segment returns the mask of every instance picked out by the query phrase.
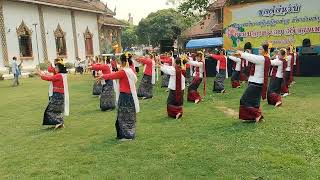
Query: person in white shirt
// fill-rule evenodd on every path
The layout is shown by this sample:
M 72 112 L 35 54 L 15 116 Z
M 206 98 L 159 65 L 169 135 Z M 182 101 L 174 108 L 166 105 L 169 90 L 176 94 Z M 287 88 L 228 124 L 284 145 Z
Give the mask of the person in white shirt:
M 241 59 L 233 56 L 228 56 L 229 59 L 233 61 L 234 61 L 233 70 L 231 78 L 231 82 L 232 88 L 240 88 L 241 86 L 240 81 L 241 65 Z
M 264 44 L 259 50 L 260 55 L 256 55 L 240 51 L 235 54 L 236 57 L 240 57 L 245 59 L 250 62 L 253 63 L 250 70 L 250 76 L 248 80 L 249 82 L 248 86 L 246 90 L 240 100 L 239 118 L 245 122 L 259 122 L 263 119 L 262 112 L 260 106 L 261 97 L 266 100 L 266 94 L 268 82 L 268 74 L 271 62 L 270 61 L 269 51 L 271 47 L 269 44 Z
M 170 75 L 169 84 L 168 83 L 169 93 L 167 101 L 167 110 L 168 116 L 177 119 L 181 118 L 183 114 L 183 104 L 185 84 L 185 72 L 182 68 L 182 60 L 178 57 L 175 61 L 175 65 L 173 66 L 164 65 L 160 65 L 160 70 L 166 74 Z
M 273 105 L 276 107 L 280 106 L 282 103 L 281 93 L 281 89 L 285 86 L 286 78 L 284 75 L 285 75 L 285 71 L 287 66 L 286 54 L 286 50 L 285 49 L 281 49 L 278 54 L 276 59 L 272 60 L 271 61 L 271 66 L 272 66 L 270 83 L 269 83 L 267 95 L 268 104 Z
M 193 73 L 193 67 L 189 64 L 185 64 L 186 70 L 186 86 L 189 86 L 191 84 Z M 186 62 L 191 61 L 193 61 L 193 56 L 189 53 L 187 54 L 187 58 Z
M 134 57 L 135 57 L 134 55 L 132 59 L 133 63 L 133 64 L 135 68 L 135 72 L 138 73 L 139 73 L 140 68 L 139 70 L 139 68 L 141 65 L 139 62 L 138 63 Z
M 286 88 L 283 88 L 281 92 L 282 96 L 285 97 L 289 95 L 289 88 L 291 84 L 293 81 L 293 71 L 294 59 L 294 55 L 292 51 L 292 46 L 289 46 L 287 49 L 287 55 L 288 53 L 287 60 L 287 66 L 285 76 L 287 80 L 286 83 Z
M 168 54 L 170 53 L 165 53 L 164 55 L 160 56 L 160 61 L 165 65 L 169 66 L 173 66 L 174 62 L 174 61 L 170 55 Z M 163 73 L 162 74 L 162 83 L 161 88 L 167 88 L 168 86 L 170 75 Z
M 197 105 L 201 100 L 202 98 L 197 90 L 199 87 L 204 77 L 205 73 L 205 61 L 204 56 L 202 52 L 198 52 L 196 57 L 196 61 L 190 61 L 186 64 L 189 64 L 194 67 L 195 67 L 195 70 L 193 74 L 193 80 L 188 88 L 188 101 L 195 102 Z M 205 92 L 205 88 L 204 86 L 204 90 Z
M 17 59 L 16 57 L 13 57 L 13 60 L 11 64 L 12 72 L 14 76 L 13 87 L 20 85 L 19 80 L 19 76 L 21 75 L 20 68 L 20 67 L 22 63 L 22 60 L 18 66 Z
M 249 72 L 251 64 L 251 63 L 246 60 L 242 58 L 241 59 L 241 63 L 240 78 L 240 82 L 247 82 L 249 77 Z M 252 44 L 249 42 L 247 42 L 244 46 L 244 52 L 251 53 L 252 53 Z

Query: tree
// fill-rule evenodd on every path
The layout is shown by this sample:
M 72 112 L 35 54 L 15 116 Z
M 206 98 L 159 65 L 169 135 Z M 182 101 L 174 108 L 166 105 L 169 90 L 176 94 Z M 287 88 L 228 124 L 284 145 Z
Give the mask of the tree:
M 134 46 L 138 44 L 138 37 L 136 31 L 136 27 L 138 26 L 128 24 L 128 21 L 124 20 L 120 20 L 126 27 L 123 28 L 121 36 L 121 44 L 123 49 L 129 49 Z
M 193 18 L 184 17 L 182 14 L 173 9 L 163 9 L 165 10 L 160 10 L 156 12 L 149 14 L 146 18 L 141 20 L 137 28 L 137 33 L 139 37 L 139 40 L 141 44 L 149 44 L 155 47 L 159 45 L 160 40 L 167 39 L 176 39 L 180 35 L 182 31 L 191 26 L 195 21 L 195 19 Z
M 188 16 L 199 16 L 205 15 L 209 5 L 215 2 L 217 0 L 167 0 L 167 3 L 174 4 L 179 4 L 178 9 L 183 15 Z M 266 1 L 264 0 L 227 0 L 226 4 L 227 6 L 232 5 L 248 3 Z
M 174 4 L 178 4 L 178 11 L 182 13 L 185 16 L 192 17 L 197 16 L 201 16 L 205 14 L 209 4 L 214 2 L 214 0 L 167 0 L 167 3 Z
M 128 49 L 138 44 L 138 37 L 136 31 L 136 26 L 131 25 L 133 26 L 129 26 L 125 28 L 122 32 L 121 40 L 122 48 L 124 49 Z

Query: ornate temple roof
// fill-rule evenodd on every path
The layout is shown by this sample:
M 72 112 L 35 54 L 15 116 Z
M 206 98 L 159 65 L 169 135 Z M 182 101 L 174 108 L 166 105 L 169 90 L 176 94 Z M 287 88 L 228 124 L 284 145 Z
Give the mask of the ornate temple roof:
M 200 22 L 183 32 L 183 36 L 187 38 L 191 38 L 210 37 L 214 37 L 212 36 L 217 33 L 220 34 L 223 28 L 223 24 L 221 23 L 217 23 L 218 21 L 215 12 L 215 10 L 221 9 L 226 5 L 227 1 L 228 0 L 217 0 L 210 5 L 209 5 L 207 14 Z
M 205 37 L 213 37 L 213 34 L 217 32 L 219 32 L 223 29 L 223 25 L 222 23 L 218 24 L 215 22 L 218 22 L 214 19 L 216 18 L 214 13 L 213 12 L 209 12 L 204 18 L 203 20 L 202 20 L 197 24 L 191 27 L 185 31 L 183 32 L 183 36 L 186 37 L 190 38 Z
M 99 16 L 98 23 L 102 25 L 109 26 L 113 26 L 124 27 L 125 25 L 124 23 L 117 19 L 111 16 L 104 15 L 100 15 L 102 16 Z
M 215 2 L 210 5 L 208 9 L 211 10 L 218 9 L 224 7 L 228 0 L 216 0 Z
M 76 10 L 92 12 L 102 14 L 115 15 L 115 13 L 108 8 L 106 4 L 105 4 L 99 0 L 13 0 L 16 1 L 25 2 L 39 4 L 50 6 L 63 8 Z

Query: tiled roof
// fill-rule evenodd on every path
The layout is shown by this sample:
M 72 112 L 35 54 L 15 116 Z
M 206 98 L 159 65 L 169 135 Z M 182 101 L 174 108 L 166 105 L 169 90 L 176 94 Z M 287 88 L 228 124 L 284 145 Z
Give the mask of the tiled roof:
M 222 31 L 223 27 L 222 23 L 218 24 L 215 16 L 213 12 L 209 12 L 207 16 L 201 21 L 199 23 L 183 32 L 183 36 L 189 38 L 199 37 L 208 36 L 213 36 L 214 32 L 217 32 Z
M 212 10 L 224 7 L 227 2 L 227 0 L 217 0 L 209 6 L 209 9 Z
M 14 0 L 17 1 L 21 1 L 25 2 L 41 4 L 50 6 L 63 7 L 61 8 L 73 9 L 77 10 L 88 11 L 98 13 L 104 13 L 112 15 L 115 15 L 114 12 L 107 8 L 107 7 L 104 3 L 99 0 Z
M 111 16 L 103 15 L 99 17 L 98 23 L 103 25 L 110 26 L 117 26 L 122 27 L 127 26 L 124 23 L 113 17 Z

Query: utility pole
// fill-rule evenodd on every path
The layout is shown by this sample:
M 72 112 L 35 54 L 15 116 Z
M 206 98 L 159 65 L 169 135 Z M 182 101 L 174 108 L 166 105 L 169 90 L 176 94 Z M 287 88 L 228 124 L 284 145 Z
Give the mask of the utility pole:
M 33 25 L 35 26 L 36 40 L 37 50 L 38 64 L 39 66 L 40 64 L 39 51 L 38 43 L 37 30 L 37 25 L 39 24 L 35 23 Z

